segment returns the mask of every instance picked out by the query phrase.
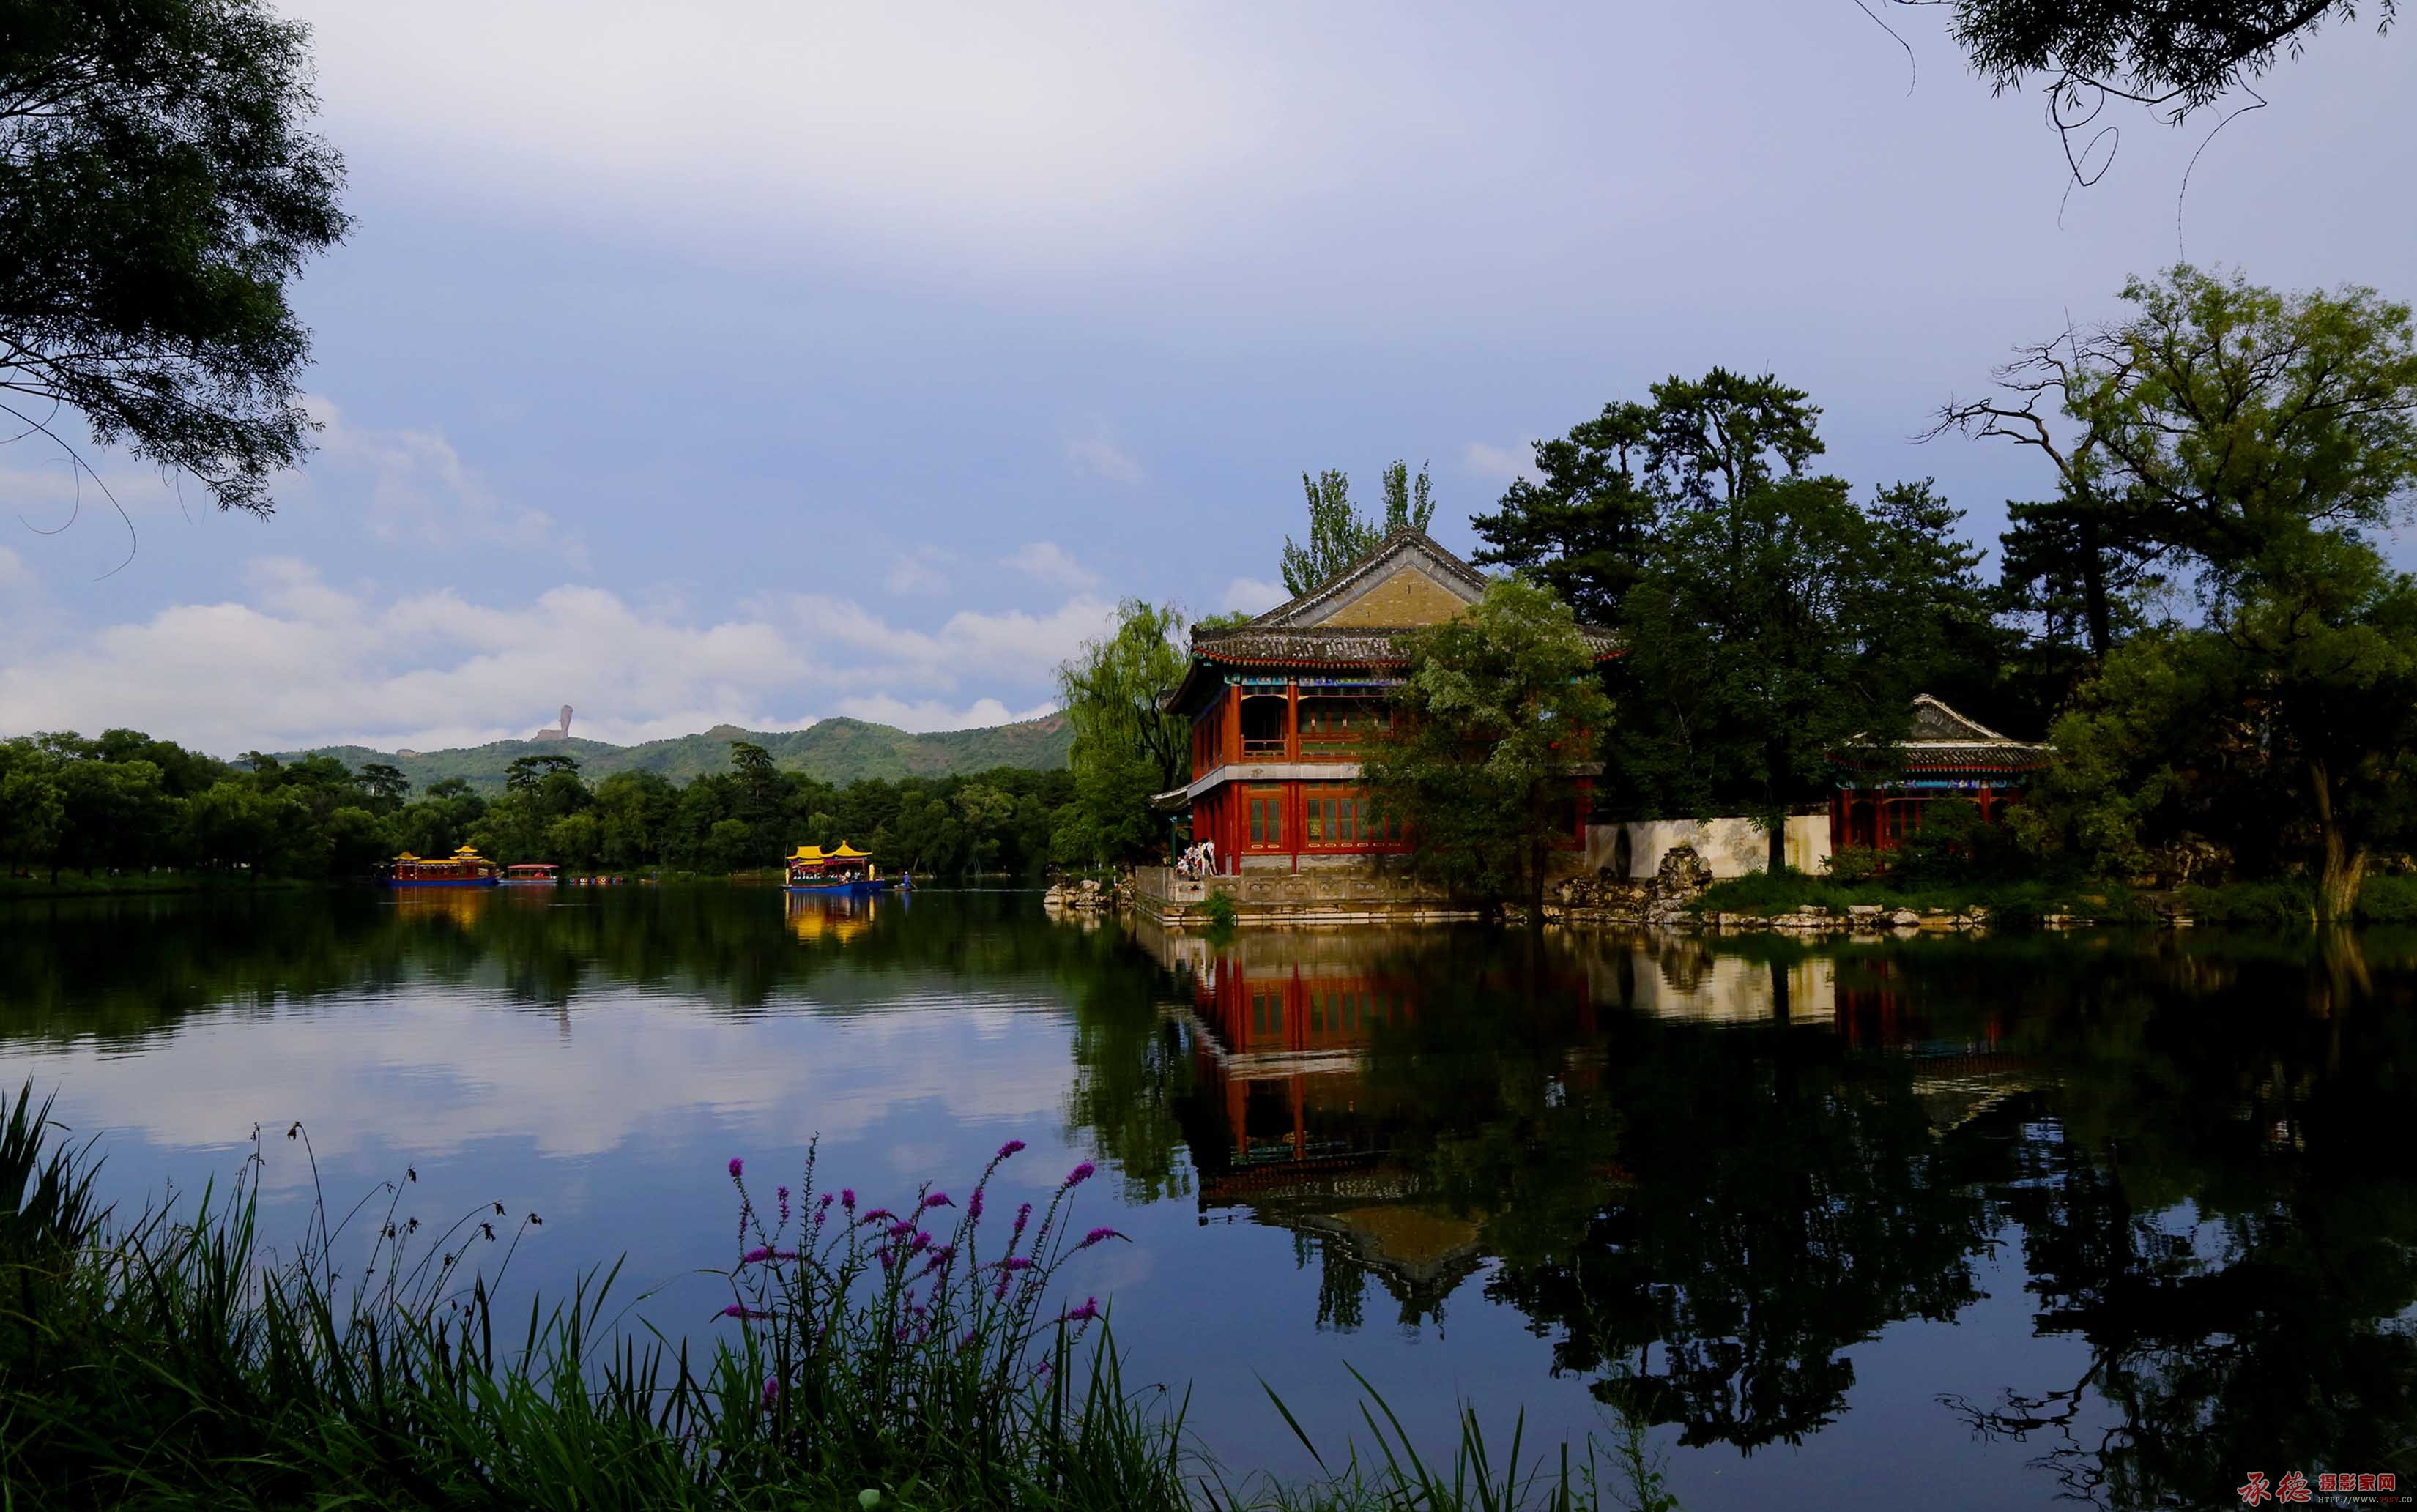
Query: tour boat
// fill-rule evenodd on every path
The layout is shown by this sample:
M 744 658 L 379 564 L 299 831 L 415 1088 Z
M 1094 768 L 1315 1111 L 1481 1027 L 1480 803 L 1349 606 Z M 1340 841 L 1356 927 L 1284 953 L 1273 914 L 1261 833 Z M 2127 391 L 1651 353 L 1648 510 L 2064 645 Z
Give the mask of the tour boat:
M 869 896 L 884 886 L 867 854 L 844 842 L 827 853 L 818 846 L 799 846 L 786 860 L 787 890 L 849 896 Z
M 555 885 L 558 880 L 558 865 L 550 863 L 519 863 L 506 868 L 502 880 L 505 885 Z
M 395 888 L 452 887 L 488 887 L 497 885 L 500 880 L 496 866 L 465 844 L 446 859 L 420 858 L 408 851 L 395 857 L 386 883 Z

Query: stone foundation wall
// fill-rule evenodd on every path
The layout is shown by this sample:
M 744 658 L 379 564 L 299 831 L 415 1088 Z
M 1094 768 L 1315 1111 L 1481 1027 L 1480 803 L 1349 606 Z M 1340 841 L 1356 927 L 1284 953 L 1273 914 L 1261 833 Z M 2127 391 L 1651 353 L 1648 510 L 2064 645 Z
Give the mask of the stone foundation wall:
M 1251 868 L 1239 875 L 1182 880 L 1168 867 L 1141 868 L 1134 871 L 1131 892 L 1133 910 L 1173 931 L 1208 928 L 1206 907 L 1212 895 L 1231 900 L 1238 927 L 1306 927 L 1330 925 L 1448 922 L 1479 918 L 1482 911 L 1407 875 L 1399 867 L 1374 860 L 1357 867 L 1326 866 L 1300 871 Z

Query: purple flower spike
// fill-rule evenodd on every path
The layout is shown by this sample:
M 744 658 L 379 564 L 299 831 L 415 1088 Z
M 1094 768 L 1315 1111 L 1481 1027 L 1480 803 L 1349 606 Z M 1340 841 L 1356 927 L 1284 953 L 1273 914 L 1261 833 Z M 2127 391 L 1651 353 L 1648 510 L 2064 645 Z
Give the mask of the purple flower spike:
M 1063 1184 L 1061 1189 L 1069 1189 L 1090 1178 L 1095 1172 L 1096 1168 L 1092 1162 L 1087 1160 L 1078 1164 L 1070 1172 Z
M 781 1394 L 781 1385 L 777 1377 L 768 1377 L 764 1384 L 761 1400 L 762 1407 L 768 1409 L 774 1405 Z
M 922 1208 L 927 1209 L 955 1205 L 945 1193 L 933 1193 L 924 1198 L 921 1203 Z
M 1087 1248 L 1109 1239 L 1128 1239 L 1121 1232 L 1109 1227 L 1102 1226 L 1092 1229 L 1075 1247 L 1079 1248 Z
M 784 1225 L 788 1222 L 790 1215 L 789 1201 L 789 1189 L 785 1185 L 777 1188 L 780 1220 Z
M 728 1163 L 728 1173 L 734 1179 L 741 1178 L 743 1172 L 743 1158 L 733 1157 Z
M 978 1222 L 982 1216 L 984 1204 L 984 1188 L 978 1186 L 970 1198 L 966 1210 L 968 1220 Z
M 1026 1148 L 1026 1142 L 1019 1139 L 1011 1139 L 1000 1147 L 994 1158 L 1002 1160 L 1011 1157 Z
M 856 1206 L 856 1195 L 853 1188 L 844 1188 L 841 1195 L 842 1203 L 844 1209 L 852 1214 Z

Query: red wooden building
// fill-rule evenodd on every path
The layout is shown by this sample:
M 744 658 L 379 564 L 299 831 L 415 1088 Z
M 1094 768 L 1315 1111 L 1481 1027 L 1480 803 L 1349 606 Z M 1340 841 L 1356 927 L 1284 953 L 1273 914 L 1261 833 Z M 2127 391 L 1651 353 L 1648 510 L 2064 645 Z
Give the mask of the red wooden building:
M 1878 851 L 1893 850 L 1904 837 L 1920 829 L 1924 809 L 1935 800 L 1953 797 L 1974 802 L 1985 822 L 1997 823 L 2051 759 L 2052 748 L 2045 743 L 2016 741 L 1981 725 L 1927 694 L 1916 697 L 1908 737 L 1899 747 L 1849 748 L 1830 756 L 1838 777 L 1831 806 L 1832 851 L 1853 846 Z
M 1457 617 L 1483 596 L 1487 578 L 1422 534 L 1397 530 L 1365 561 L 1315 590 L 1235 627 L 1193 631 L 1191 666 L 1165 706 L 1192 719 L 1192 782 L 1159 798 L 1163 806 L 1191 811 L 1193 838 L 1214 841 L 1219 872 L 1271 867 L 1288 869 L 1349 863 L 1406 849 L 1397 824 L 1377 824 L 1359 779 L 1363 743 L 1391 727 L 1391 694 L 1406 662 L 1396 637 Z M 1591 777 L 1577 776 L 1572 838 L 1580 844 L 1591 799 Z M 1613 632 L 1588 627 L 1602 656 L 1613 654 Z

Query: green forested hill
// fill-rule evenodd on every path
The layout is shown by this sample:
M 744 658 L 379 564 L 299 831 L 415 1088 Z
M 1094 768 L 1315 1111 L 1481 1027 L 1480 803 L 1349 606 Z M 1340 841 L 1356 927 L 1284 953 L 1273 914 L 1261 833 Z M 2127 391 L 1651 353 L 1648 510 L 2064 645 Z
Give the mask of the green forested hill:
M 480 792 L 500 792 L 509 762 L 528 754 L 565 754 L 579 760 L 583 775 L 592 779 L 622 770 L 649 770 L 679 783 L 707 771 L 728 770 L 730 741 L 750 740 L 770 750 L 778 765 L 841 785 L 858 779 L 964 775 L 1001 766 L 1050 769 L 1066 766 L 1072 735 L 1062 714 L 991 728 L 918 734 L 880 724 L 842 718 L 827 719 L 799 732 L 757 733 L 722 725 L 702 733 L 622 747 L 575 737 L 551 741 L 508 740 L 473 748 L 400 755 L 359 746 L 338 746 L 280 755 L 326 755 L 357 770 L 369 762 L 384 762 L 399 766 L 417 789 L 448 778 L 463 777 Z

